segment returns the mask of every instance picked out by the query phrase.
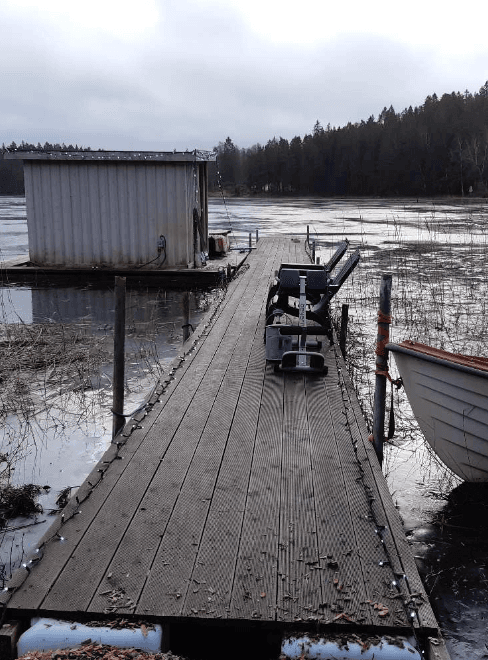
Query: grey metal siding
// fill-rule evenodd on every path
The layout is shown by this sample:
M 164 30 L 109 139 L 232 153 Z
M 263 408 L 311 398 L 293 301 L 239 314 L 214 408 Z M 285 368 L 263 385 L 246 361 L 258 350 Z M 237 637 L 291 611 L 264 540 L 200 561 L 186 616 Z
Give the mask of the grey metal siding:
M 30 253 L 30 260 L 38 264 L 71 267 L 89 267 L 96 266 L 121 267 L 141 266 L 160 268 L 162 259 L 158 259 L 157 244 L 160 235 L 165 235 L 167 247 L 164 267 L 192 266 L 194 259 L 193 207 L 201 213 L 202 197 L 198 188 L 200 176 L 199 168 L 205 163 L 178 162 L 98 161 L 26 160 L 24 164 Z

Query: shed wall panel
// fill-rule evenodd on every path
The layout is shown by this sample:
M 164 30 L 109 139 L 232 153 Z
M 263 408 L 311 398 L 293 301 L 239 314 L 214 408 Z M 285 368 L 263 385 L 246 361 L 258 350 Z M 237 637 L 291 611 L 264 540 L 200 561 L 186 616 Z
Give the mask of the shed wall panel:
M 41 248 L 39 244 L 41 231 L 34 231 L 34 228 L 39 224 L 36 219 L 36 207 L 34 203 L 34 200 L 36 196 L 35 185 L 32 175 L 32 167 L 30 162 L 26 161 L 24 164 L 24 180 L 26 203 L 29 241 L 29 257 L 32 262 L 34 259 L 34 254 L 39 253 Z
M 71 193 L 72 186 L 71 184 L 69 168 L 62 167 L 58 167 L 58 174 L 60 181 L 60 189 L 59 193 L 61 197 L 61 202 L 62 206 L 61 213 L 61 217 L 66 218 L 71 216 L 72 210 L 72 191 Z M 63 254 L 70 253 L 73 249 L 72 245 L 76 242 L 76 238 L 71 231 L 71 235 L 64 236 L 64 241 L 62 251 L 59 252 L 58 258 L 61 258 Z
M 201 213 L 202 199 L 198 189 L 202 163 L 178 162 L 43 161 L 33 160 L 24 162 L 30 254 L 31 261 L 48 266 L 83 267 L 101 266 L 114 267 L 130 267 L 143 265 L 154 268 L 192 265 L 194 260 L 194 242 L 193 209 Z M 162 234 L 166 239 L 166 258 L 157 252 L 158 239 Z

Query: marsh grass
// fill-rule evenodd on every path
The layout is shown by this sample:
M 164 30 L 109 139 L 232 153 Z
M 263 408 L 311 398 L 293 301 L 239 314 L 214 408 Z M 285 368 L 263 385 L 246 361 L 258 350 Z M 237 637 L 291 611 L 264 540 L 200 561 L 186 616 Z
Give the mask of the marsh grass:
M 362 259 L 359 266 L 340 291 L 340 302 L 349 304 L 348 368 L 356 388 L 367 423 L 371 430 L 374 394 L 375 342 L 380 281 L 383 273 L 392 273 L 392 324 L 389 337 L 393 341 L 411 339 L 453 352 L 479 356 L 488 354 L 488 282 L 486 275 L 488 268 L 488 217 L 472 217 L 468 212 L 464 218 L 443 218 L 433 212 L 427 220 L 419 218 L 417 226 L 407 226 L 395 217 L 385 219 L 385 232 L 389 237 L 379 249 L 364 242 L 361 246 Z M 435 474 L 440 495 L 450 492 L 460 481 L 437 458 L 423 438 L 404 393 L 400 391 L 393 394 L 396 423 L 395 437 L 385 452 L 385 473 L 393 469 L 400 454 L 395 448 L 401 447 L 403 459 L 419 461 L 426 485 Z M 390 372 L 394 378 L 398 376 L 394 360 L 390 356 Z M 339 320 L 340 312 L 338 304 L 334 312 L 336 324 Z M 389 415 L 390 397 L 387 393 L 387 421 Z
M 0 513 L 2 522 L 5 524 L 6 520 L 21 516 L 30 516 L 38 513 L 42 513 L 42 506 L 37 502 L 37 498 L 41 491 L 41 487 L 33 484 L 27 484 L 19 487 L 8 486 L 0 490 Z
M 112 324 L 95 322 L 88 316 L 76 322 L 65 322 L 61 319 L 40 323 L 24 323 L 20 317 L 16 323 L 0 323 L 0 421 L 2 425 L 0 440 L 0 486 L 9 484 L 15 466 L 46 441 L 50 435 L 59 435 L 65 430 L 75 427 L 89 426 L 96 418 L 106 432 L 111 425 L 113 339 Z M 181 319 L 177 318 L 178 305 L 164 290 L 145 297 L 143 308 L 137 291 L 127 291 L 126 358 L 125 394 L 129 401 L 145 396 L 163 374 L 166 366 L 173 358 L 183 336 Z M 199 292 L 191 294 L 192 304 L 191 320 L 195 325 L 195 315 L 201 315 L 209 306 L 217 294 Z M 161 314 L 161 306 L 170 311 L 169 318 Z M 0 319 L 7 319 L 7 313 L 0 309 Z M 107 304 L 104 297 L 100 303 Z
M 111 292 L 95 291 L 93 298 L 86 297 L 82 289 L 54 289 L 41 293 L 36 308 L 55 310 L 57 316 L 42 323 L 26 323 L 8 309 L 0 309 L 0 377 L 0 499 L 33 487 L 33 506 L 22 509 L 25 520 L 15 521 L 0 530 L 0 586 L 23 560 L 24 527 L 40 523 L 43 516 L 36 500 L 38 494 L 43 495 L 44 514 L 59 510 L 60 504 L 54 493 L 73 492 L 83 479 L 80 472 L 84 469 L 88 472 L 111 440 L 112 416 L 113 332 L 111 322 Z M 182 324 L 189 314 L 191 325 L 196 326 L 200 317 L 223 292 L 198 291 L 187 294 L 184 310 L 177 294 L 163 290 L 150 292 L 128 289 L 126 298 L 125 385 L 125 413 L 132 411 L 144 401 L 175 357 L 183 338 Z M 70 312 L 70 307 L 76 308 L 70 318 L 86 313 L 79 320 L 67 322 L 63 318 L 63 310 Z M 5 505 L 0 512 L 6 520 L 20 510 Z M 52 487 L 52 493 L 30 482 L 34 478 Z M 65 465 L 68 456 L 73 457 L 73 465 Z M 49 477 L 41 471 L 51 465 Z M 9 531 L 17 526 L 22 530 L 16 534 Z
M 3 324 L 0 329 L 0 349 L 2 353 L 2 361 L 0 365 L 0 378 L 2 385 L 0 396 L 0 420 L 13 413 L 26 417 L 39 412 L 40 408 L 46 406 L 50 398 L 58 396 L 60 390 L 77 392 L 92 388 L 91 376 L 97 372 L 109 356 L 106 338 L 93 336 L 85 328 L 73 325 L 48 323 L 27 325 L 21 324 Z
M 0 486 L 4 487 L 9 484 L 15 465 L 27 456 L 38 439 L 51 427 L 60 427 L 66 424 L 66 417 L 76 415 L 81 419 L 91 414 L 96 401 L 102 365 L 108 361 L 110 353 L 108 337 L 93 336 L 87 327 L 65 324 L 45 323 L 28 325 L 23 323 L 11 324 L 4 323 L 0 327 L 0 349 L 2 356 L 0 367 L 0 421 L 3 427 L 0 462 Z

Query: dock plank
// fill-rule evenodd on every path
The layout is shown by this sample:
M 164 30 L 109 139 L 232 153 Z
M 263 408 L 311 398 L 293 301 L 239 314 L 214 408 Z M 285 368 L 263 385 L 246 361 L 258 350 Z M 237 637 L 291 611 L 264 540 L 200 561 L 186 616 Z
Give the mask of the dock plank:
M 281 418 L 283 406 L 283 380 L 270 366 L 266 366 L 265 385 L 261 402 L 259 418 L 242 528 L 236 564 L 229 617 L 236 618 L 275 620 L 276 608 L 277 581 L 281 578 L 278 570 L 279 517 L 282 444 Z
M 317 511 L 317 529 L 320 548 L 320 562 L 324 594 L 322 613 L 327 621 L 349 622 L 345 617 L 337 618 L 343 614 L 359 623 L 371 624 L 371 613 L 365 602 L 369 597 L 365 582 L 361 559 L 362 548 L 358 547 L 355 524 L 361 515 L 365 515 L 366 511 L 351 511 L 348 500 L 344 479 L 339 443 L 344 441 L 340 427 L 344 419 L 335 420 L 337 413 L 335 397 L 330 399 L 326 396 L 324 380 L 308 380 L 307 385 L 307 402 L 311 441 L 313 448 L 313 472 L 315 499 Z M 328 371 L 327 380 L 333 393 L 337 387 L 337 374 L 332 360 L 327 359 Z
M 279 561 L 278 602 L 280 607 L 278 619 L 282 619 L 284 614 L 294 620 L 304 620 L 317 614 L 323 601 L 319 564 L 320 558 L 317 535 L 316 514 L 311 465 L 311 452 L 305 393 L 305 384 L 308 378 L 302 374 L 284 373 L 283 426 L 282 490 L 280 520 Z
M 227 445 L 198 552 L 189 583 L 183 610 L 186 615 L 208 616 L 225 618 L 229 610 L 239 538 L 241 531 L 258 420 L 260 403 L 264 379 L 262 365 L 264 358 L 264 348 L 262 334 L 259 330 L 255 335 L 250 358 L 246 370 L 246 376 L 240 395 Z

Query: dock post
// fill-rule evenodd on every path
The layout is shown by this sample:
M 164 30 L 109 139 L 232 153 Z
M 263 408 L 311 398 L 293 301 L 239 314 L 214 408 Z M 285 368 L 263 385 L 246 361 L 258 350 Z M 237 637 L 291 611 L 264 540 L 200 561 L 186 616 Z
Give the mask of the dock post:
M 115 310 L 114 333 L 114 356 L 113 379 L 113 404 L 112 408 L 113 416 L 113 427 L 112 438 L 113 440 L 123 427 L 125 420 L 123 416 L 124 397 L 125 353 L 125 308 L 126 286 L 126 278 L 117 276 L 115 279 Z
M 315 240 L 313 240 L 312 243 L 312 263 L 316 264 L 315 263 L 315 260 L 316 244 Z
M 307 233 L 306 244 L 308 247 L 310 243 L 309 238 L 310 238 L 309 225 L 307 225 Z
M 348 314 L 349 304 L 342 304 L 341 315 L 340 336 L 339 341 L 339 345 L 343 358 L 346 359 L 346 344 L 348 325 Z
M 252 248 L 252 232 L 249 232 L 249 250 L 253 249 Z
M 259 239 L 259 229 L 256 229 L 256 244 L 258 243 Z
M 383 456 L 384 428 L 385 418 L 386 384 L 388 369 L 388 352 L 385 347 L 389 340 L 389 326 L 391 322 L 391 294 L 392 278 L 391 274 L 383 274 L 380 289 L 380 296 L 378 316 L 377 344 L 376 349 L 376 371 L 373 416 L 373 445 L 380 464 L 382 466 Z

